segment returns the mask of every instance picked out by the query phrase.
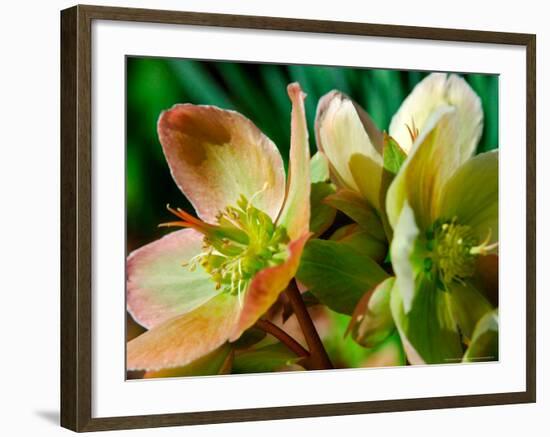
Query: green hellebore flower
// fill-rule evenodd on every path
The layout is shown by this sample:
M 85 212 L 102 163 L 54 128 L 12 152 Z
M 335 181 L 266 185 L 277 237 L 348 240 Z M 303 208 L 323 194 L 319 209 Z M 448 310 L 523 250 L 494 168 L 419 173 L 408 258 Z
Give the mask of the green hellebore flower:
M 496 283 L 498 256 L 498 150 L 473 156 L 482 131 L 483 117 L 480 100 L 464 81 L 456 76 L 450 76 L 443 84 L 438 82 L 418 93 L 414 101 L 404 101 L 408 111 L 397 119 L 404 124 L 420 121 L 423 125 L 414 135 L 407 158 L 388 190 L 386 208 L 389 221 L 393 229 L 393 238 L 390 249 L 392 263 L 396 278 L 391 297 L 391 311 L 405 347 L 408 359 L 412 364 L 457 362 L 463 359 L 464 347 L 475 341 L 474 331 L 479 320 L 497 306 L 488 283 Z M 445 94 L 462 103 L 458 106 L 446 104 L 437 98 L 441 91 L 436 85 L 446 87 Z M 496 359 L 498 352 L 484 350 L 482 359 Z M 471 350 L 467 355 L 470 362 L 473 358 Z M 414 107 L 427 109 L 415 111 Z
M 379 263 L 384 261 L 388 244 L 391 240 L 395 223 L 395 211 L 385 210 L 390 207 L 386 200 L 388 189 L 418 139 L 433 128 L 430 123 L 432 115 L 443 107 L 452 107 L 461 129 L 445 148 L 454 148 L 458 162 L 462 162 L 473 154 L 482 130 L 482 113 L 479 99 L 463 79 L 453 74 L 434 73 L 429 75 L 416 86 L 393 117 L 389 129 L 389 135 L 383 134 L 364 110 L 355 102 L 339 91 L 331 91 L 320 100 L 317 110 L 315 129 L 317 143 L 320 153 L 328 159 L 331 178 L 338 189 L 336 193 L 325 198 L 325 202 L 349 216 L 357 224 L 347 226 L 337 231 L 330 239 L 351 245 Z M 362 334 L 356 336 L 358 342 L 372 344 L 381 334 L 377 327 L 380 319 L 392 320 L 388 298 L 376 307 L 376 311 L 363 311 L 355 314 L 362 317 Z M 446 269 L 452 275 L 452 267 L 467 269 L 463 274 L 468 274 L 472 268 L 472 262 L 459 266 L 453 264 L 453 257 L 447 257 L 451 267 Z M 406 186 L 414 190 L 422 190 L 419 182 L 411 178 Z M 478 316 L 477 312 L 468 312 L 461 317 L 476 323 Z M 452 250 L 452 237 L 458 228 L 452 228 L 447 237 Z M 365 293 L 364 303 L 373 290 L 362 290 L 357 295 Z M 387 285 L 378 284 L 379 288 L 389 293 Z M 305 249 L 308 254 L 313 250 L 311 245 Z M 386 326 L 385 333 L 390 331 L 390 326 Z M 492 225 L 494 233 L 499 231 Z M 441 153 L 447 153 L 443 147 Z M 440 165 L 435 158 L 435 165 Z M 445 263 L 444 257 L 439 261 Z M 439 251 L 445 247 L 440 245 Z

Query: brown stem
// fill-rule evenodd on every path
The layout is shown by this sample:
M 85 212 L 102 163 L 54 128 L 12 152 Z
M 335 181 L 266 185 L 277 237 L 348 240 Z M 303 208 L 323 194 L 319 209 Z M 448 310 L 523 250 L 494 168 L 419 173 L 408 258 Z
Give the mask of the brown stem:
M 311 356 L 309 360 L 311 367 L 318 370 L 327 369 L 332 369 L 333 366 L 323 345 L 299 291 L 294 281 L 292 281 L 286 289 L 286 294 L 289 299 L 290 303 L 297 318 L 309 348 Z
M 276 338 L 282 343 L 290 350 L 300 357 L 309 357 L 309 352 L 305 349 L 293 338 L 283 330 L 274 324 L 266 320 L 261 319 L 256 322 L 255 326 Z

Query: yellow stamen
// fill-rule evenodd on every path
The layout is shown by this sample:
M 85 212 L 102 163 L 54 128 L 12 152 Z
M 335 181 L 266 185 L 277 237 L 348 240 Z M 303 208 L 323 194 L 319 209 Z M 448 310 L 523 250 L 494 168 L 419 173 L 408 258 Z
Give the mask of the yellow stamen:
M 497 249 L 499 244 L 498 241 L 492 244 L 488 244 L 491 239 L 492 234 L 492 230 L 493 229 L 489 228 L 488 234 L 485 239 L 481 244 L 470 249 L 470 254 L 474 255 L 478 255 L 485 256 L 492 251 Z
M 418 129 L 415 125 L 414 119 L 411 118 L 411 126 L 410 128 L 408 124 L 405 125 L 408 131 L 412 141 L 414 143 L 419 134 L 419 130 Z

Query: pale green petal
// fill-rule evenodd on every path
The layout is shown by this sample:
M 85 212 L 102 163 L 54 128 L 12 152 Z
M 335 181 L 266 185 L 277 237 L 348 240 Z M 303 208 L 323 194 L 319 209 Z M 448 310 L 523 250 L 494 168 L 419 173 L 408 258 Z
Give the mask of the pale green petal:
M 419 83 L 405 100 L 391 121 L 389 132 L 406 152 L 412 149 L 413 142 L 407 126 L 411 129 L 416 128 L 421 133 L 427 124 L 432 113 L 442 106 L 450 105 L 456 108 L 461 129 L 454 142 L 453 146 L 460 150 L 463 160 L 469 158 L 474 152 L 482 133 L 483 113 L 480 99 L 464 79 L 454 74 L 432 73 Z
M 446 106 L 438 109 L 428 121 L 425 128 L 416 140 L 412 150 L 395 178 L 391 184 L 387 194 L 386 205 L 388 218 L 391 225 L 395 229 L 404 201 L 408 202 L 415 212 L 418 225 L 422 229 L 426 229 L 438 216 L 441 193 L 446 182 L 463 162 L 458 149 L 454 144 L 460 129 L 456 112 L 452 107 Z
M 395 329 L 390 307 L 390 296 L 392 288 L 394 284 L 394 277 L 386 279 L 364 295 L 356 306 L 348 329 L 356 341 L 363 346 L 368 347 L 375 347 L 385 340 Z
M 333 91 L 322 98 L 318 106 L 316 120 L 316 127 L 317 145 L 329 161 L 333 181 L 343 188 L 347 188 L 357 192 L 361 192 L 365 197 L 375 208 L 379 208 L 380 186 L 383 167 L 382 150 L 382 136 L 368 115 L 348 97 L 338 92 Z M 367 165 L 363 171 L 353 173 L 350 167 L 350 162 L 353 156 L 358 165 Z
M 191 311 L 220 293 L 210 275 L 199 266 L 193 270 L 184 265 L 202 252 L 203 236 L 191 228 L 178 231 L 172 232 L 162 238 L 140 248 L 130 254 L 127 260 L 127 308 L 137 322 L 149 329 L 174 317 Z
M 421 273 L 415 279 L 415 297 L 410 311 L 405 312 L 401 294 L 396 282 L 391 294 L 391 308 L 393 317 L 401 337 L 410 364 L 443 364 L 460 362 L 463 354 L 460 336 L 452 315 L 450 305 L 450 294 L 437 288 L 436 284 L 425 275 Z
M 310 161 L 310 165 L 311 181 L 313 183 L 321 182 L 325 182 L 329 180 L 330 176 L 329 171 L 329 164 L 327 159 L 322 152 L 318 152 L 314 154 Z
M 413 210 L 405 203 L 394 231 L 394 236 L 391 245 L 390 250 L 393 267 L 396 277 L 396 285 L 403 300 L 404 306 L 406 312 L 410 311 L 416 290 L 415 281 L 418 270 L 422 269 L 422 265 L 415 251 L 419 234 L 419 230 L 416 224 Z
M 492 310 L 493 307 L 484 295 L 472 283 L 468 282 L 461 284 L 453 281 L 449 286 L 451 297 L 451 306 L 453 315 L 460 328 L 461 332 L 468 342 L 472 338 L 473 332 L 476 325 L 483 315 Z
M 476 232 L 480 242 L 484 240 L 490 232 L 491 236 L 491 243 L 498 241 L 498 206 L 499 176 L 498 165 L 499 157 L 498 150 L 480 154 L 474 157 L 461 166 L 447 183 L 444 189 L 441 205 L 441 216 L 450 220 L 456 216 L 460 224 L 471 226 Z
M 473 334 L 472 342 L 464 355 L 463 361 L 466 362 L 493 361 L 497 361 L 499 358 L 499 343 L 498 310 L 495 310 L 488 313 L 478 322 Z

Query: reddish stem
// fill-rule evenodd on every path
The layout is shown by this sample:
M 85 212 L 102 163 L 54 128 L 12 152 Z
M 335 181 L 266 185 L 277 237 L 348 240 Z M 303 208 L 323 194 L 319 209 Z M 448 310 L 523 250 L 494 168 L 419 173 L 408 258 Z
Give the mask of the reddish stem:
M 256 322 L 256 327 L 262 330 L 276 338 L 284 344 L 287 348 L 300 357 L 309 357 L 309 352 L 305 349 L 293 338 L 283 330 L 274 324 L 266 320 L 261 319 Z
M 328 369 L 332 369 L 333 366 L 315 327 L 300 293 L 294 281 L 292 281 L 286 289 L 286 294 L 288 298 L 302 330 L 310 351 L 310 357 L 309 361 L 311 368 L 318 370 Z

